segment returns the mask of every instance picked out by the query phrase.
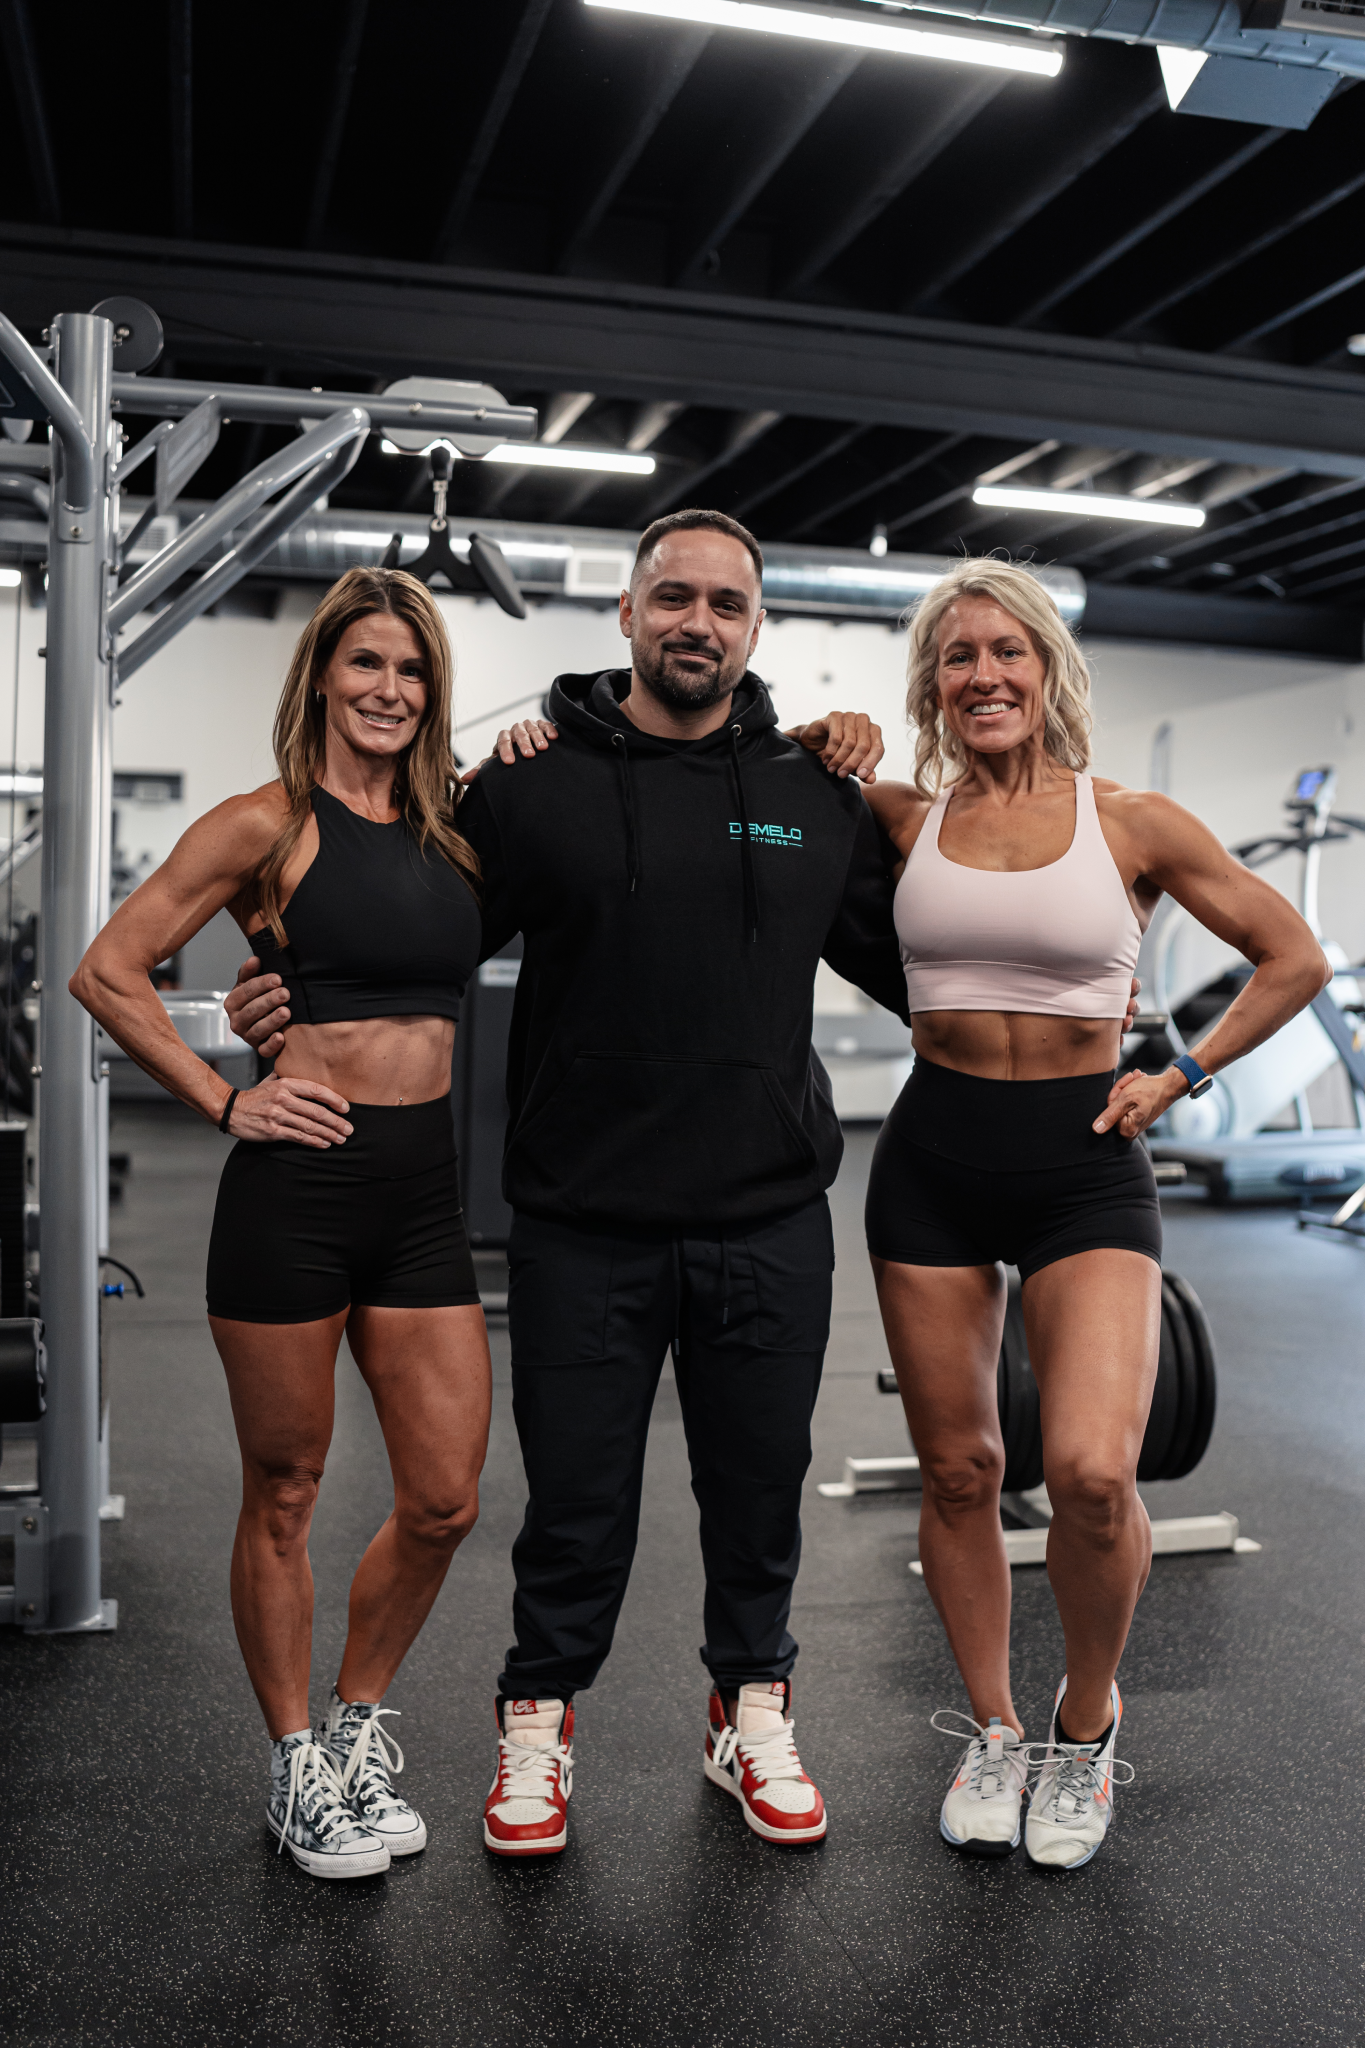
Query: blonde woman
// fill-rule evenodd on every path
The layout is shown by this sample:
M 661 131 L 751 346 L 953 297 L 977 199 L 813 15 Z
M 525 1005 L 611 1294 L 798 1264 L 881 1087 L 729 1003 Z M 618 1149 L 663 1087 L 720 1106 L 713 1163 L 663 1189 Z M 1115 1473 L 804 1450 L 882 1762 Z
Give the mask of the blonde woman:
M 998 1512 L 1004 1458 L 995 1394 L 1008 1262 L 1017 1265 L 1041 1413 L 1051 1520 L 1047 1564 L 1063 1627 L 1067 1660 L 1022 1832 L 1034 1863 L 1076 1869 L 1097 1853 L 1111 1820 L 1121 1702 L 1115 1676 L 1151 1557 L 1150 1525 L 1134 1484 L 1159 1347 L 1161 1222 L 1149 1160 L 1134 1140 L 1176 1099 L 1268 1037 L 1317 994 L 1331 973 L 1309 928 L 1280 894 L 1240 866 L 1196 818 L 1166 797 L 1090 777 L 1089 673 L 1049 595 L 1026 570 L 994 560 L 965 560 L 927 594 L 910 627 L 908 714 L 917 734 L 914 785 L 879 782 L 864 792 L 898 852 L 894 917 L 908 984 L 917 1063 L 879 1138 L 867 1196 L 867 1235 L 888 1339 L 924 1478 L 920 1546 L 926 1582 L 947 1632 L 971 1705 L 966 1748 L 941 1811 L 942 1836 L 961 1851 L 1002 1856 L 1018 1845 L 1030 1760 L 1009 1679 L 1010 1576 Z M 1176 1069 L 1115 1079 L 1122 1025 L 1141 934 L 1164 891 L 1249 960 L 1256 971 L 1214 1029 Z
M 163 866 L 116 911 L 72 979 L 72 991 L 131 1056 L 179 1099 L 238 1142 L 224 1166 L 208 1255 L 209 1324 L 226 1372 L 243 1464 L 243 1501 L 230 1573 L 234 1624 L 272 1743 L 268 1827 L 304 1870 L 326 1879 L 371 1875 L 425 1846 L 425 1825 L 392 1786 L 403 1755 L 380 1725 L 383 1696 L 437 1596 L 455 1549 L 474 1523 L 489 1421 L 490 1356 L 459 1199 L 449 1097 L 454 1021 L 481 942 L 475 859 L 455 828 L 456 767 L 450 750 L 452 661 L 442 619 L 425 587 L 400 571 L 353 569 L 323 599 L 296 648 L 274 725 L 278 780 L 221 804 L 190 828 Z M 335 1363 L 343 1332 L 374 1400 L 394 1476 L 394 1509 L 367 1549 L 351 1586 L 348 1642 L 327 1713 L 315 1734 L 309 1714 L 312 1595 L 307 1536 L 332 1430 Z M 289 993 L 294 1018 L 270 1079 L 233 1091 L 177 1038 L 147 974 L 225 907 Z

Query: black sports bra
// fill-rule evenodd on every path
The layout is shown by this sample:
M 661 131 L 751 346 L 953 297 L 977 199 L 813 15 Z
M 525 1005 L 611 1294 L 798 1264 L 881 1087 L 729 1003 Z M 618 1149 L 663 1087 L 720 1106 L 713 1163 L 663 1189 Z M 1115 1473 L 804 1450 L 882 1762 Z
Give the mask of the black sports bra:
M 435 851 L 423 854 L 404 820 L 383 824 L 361 818 L 328 792 L 316 786 L 311 801 L 320 839 L 317 855 L 296 886 L 284 917 L 289 944 L 278 949 L 268 926 L 249 938 L 264 971 L 281 974 L 294 1022 L 318 1024 L 405 1015 L 433 1015 L 458 1019 L 462 993 L 476 966 L 481 942 L 481 913 L 465 878 Z

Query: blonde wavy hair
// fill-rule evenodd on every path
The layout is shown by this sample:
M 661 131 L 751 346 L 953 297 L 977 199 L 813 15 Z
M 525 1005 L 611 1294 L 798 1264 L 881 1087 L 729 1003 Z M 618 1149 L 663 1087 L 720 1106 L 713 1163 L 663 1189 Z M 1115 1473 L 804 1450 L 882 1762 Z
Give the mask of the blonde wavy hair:
M 920 796 L 933 800 L 947 781 L 956 781 L 966 771 L 969 749 L 945 722 L 938 692 L 938 632 L 945 613 L 960 597 L 975 596 L 993 601 L 1019 621 L 1044 664 L 1044 750 L 1061 765 L 1081 773 L 1088 767 L 1091 756 L 1090 674 L 1083 657 L 1049 592 L 1028 569 L 1011 562 L 990 557 L 963 559 L 927 593 L 911 617 L 907 663 L 907 717 L 915 732 L 914 784 Z
M 254 909 L 266 920 L 278 946 L 288 944 L 280 909 L 280 880 L 311 810 L 312 790 L 323 779 L 326 763 L 326 703 L 315 691 L 346 629 L 365 617 L 383 613 L 407 623 L 421 647 L 427 670 L 425 715 L 415 738 L 398 758 L 393 800 L 424 853 L 429 845 L 473 884 L 479 876 L 478 858 L 453 823 L 461 789 L 451 743 L 453 659 L 444 619 L 426 586 L 402 570 L 357 567 L 347 571 L 322 599 L 295 647 L 275 717 L 272 749 L 289 804 L 288 815 L 256 874 Z

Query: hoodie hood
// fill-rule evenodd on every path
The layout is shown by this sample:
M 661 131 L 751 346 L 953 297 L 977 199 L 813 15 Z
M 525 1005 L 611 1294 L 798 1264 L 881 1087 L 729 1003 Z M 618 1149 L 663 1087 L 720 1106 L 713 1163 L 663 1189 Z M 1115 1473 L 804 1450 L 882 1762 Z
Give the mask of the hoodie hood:
M 623 735 L 629 752 L 670 752 L 681 746 L 699 751 L 728 748 L 734 740 L 752 737 L 777 726 L 777 714 L 764 682 L 748 670 L 735 688 L 727 720 L 712 732 L 697 740 L 675 741 L 640 732 L 619 708 L 631 685 L 630 670 L 620 669 L 590 674 L 567 674 L 556 678 L 548 697 L 547 715 L 554 723 L 564 725 L 592 744 L 610 749 L 618 735 Z

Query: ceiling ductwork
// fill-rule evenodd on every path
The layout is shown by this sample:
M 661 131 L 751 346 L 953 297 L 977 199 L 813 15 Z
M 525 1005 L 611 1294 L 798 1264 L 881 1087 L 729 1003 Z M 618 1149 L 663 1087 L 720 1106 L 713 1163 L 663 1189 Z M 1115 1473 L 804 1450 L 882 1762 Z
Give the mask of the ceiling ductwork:
M 904 12 L 931 12 L 995 26 L 1145 45 L 1162 51 L 1168 95 L 1175 110 L 1266 126 L 1306 129 L 1344 77 L 1365 78 L 1365 0 L 1251 0 L 1244 9 L 1228 0 L 931 0 L 904 0 Z
M 774 545 L 765 546 L 764 598 L 769 613 L 891 622 L 916 602 L 956 563 L 956 557 L 888 554 L 876 559 L 866 551 Z M 463 560 L 474 532 L 497 544 L 523 594 L 535 598 L 613 607 L 631 572 L 638 535 L 632 532 L 451 519 L 449 529 L 453 552 Z M 402 536 L 399 567 L 418 558 L 430 537 L 427 517 L 329 509 L 297 524 L 259 564 L 256 577 L 330 583 L 352 566 L 377 566 L 394 535 Z M 1036 570 L 1069 624 L 1078 624 L 1085 609 L 1086 585 L 1081 574 L 1064 566 Z M 124 516 L 131 528 L 140 506 L 126 500 Z M 177 510 L 188 519 L 197 508 L 184 502 Z

